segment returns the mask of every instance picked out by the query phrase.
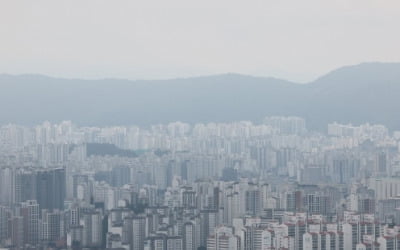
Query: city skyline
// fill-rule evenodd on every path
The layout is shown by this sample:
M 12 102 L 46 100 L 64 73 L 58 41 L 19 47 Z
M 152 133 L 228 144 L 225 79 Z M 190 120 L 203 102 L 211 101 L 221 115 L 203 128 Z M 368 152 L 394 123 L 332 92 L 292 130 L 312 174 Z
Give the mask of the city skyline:
M 400 131 L 390 131 L 383 125 L 369 123 L 358 125 L 329 123 L 324 134 L 307 128 L 307 121 L 300 117 L 266 116 L 261 123 L 246 122 L 191 124 L 180 122 L 153 125 L 149 127 L 127 126 L 101 127 L 80 127 L 69 121 L 54 124 L 46 122 L 30 127 L 12 124 L 0 126 L 0 245 L 10 249 L 63 249 L 202 250 L 243 250 L 288 249 L 294 250 L 361 249 L 393 250 L 400 248 L 400 215 L 397 210 L 400 204 Z
M 0 250 L 400 250 L 400 31 L 400 0 L 250 0 L 246 1 L 226 0 L 146 0 L 65 0 L 3 0 L 0 6 Z

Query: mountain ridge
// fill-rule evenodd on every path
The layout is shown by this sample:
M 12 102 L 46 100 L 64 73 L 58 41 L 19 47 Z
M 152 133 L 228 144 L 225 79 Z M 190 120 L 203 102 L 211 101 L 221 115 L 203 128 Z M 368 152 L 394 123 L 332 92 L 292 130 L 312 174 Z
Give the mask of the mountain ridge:
M 32 74 L 18 75 L 0 74 L 0 123 L 15 123 L 31 125 L 47 120 L 55 122 L 63 120 L 71 120 L 81 125 L 146 125 L 180 120 L 186 122 L 226 122 L 238 120 L 251 120 L 259 123 L 265 115 L 295 115 L 305 117 L 311 129 L 325 130 L 327 123 L 336 121 L 357 124 L 365 122 L 382 123 L 393 129 L 400 129 L 400 100 L 396 97 L 400 92 L 400 63 L 364 63 L 358 65 L 346 66 L 330 72 L 308 83 L 302 84 L 271 77 L 257 77 L 231 73 L 207 76 L 161 80 L 142 80 L 108 79 L 93 80 L 83 79 L 64 79 Z
M 329 71 L 317 77 L 313 80 L 302 82 L 293 81 L 278 77 L 270 76 L 263 76 L 247 74 L 231 72 L 221 73 L 217 74 L 203 75 L 183 77 L 167 78 L 163 79 L 133 79 L 113 77 L 95 78 L 86 79 L 88 78 L 69 77 L 62 77 L 52 76 L 44 74 L 34 73 L 13 74 L 5 73 L 0 73 L 0 77 L 27 77 L 48 78 L 58 80 L 67 80 L 94 81 L 98 81 L 113 80 L 117 81 L 140 82 L 144 81 L 148 82 L 157 81 L 166 81 L 183 80 L 198 79 L 214 77 L 234 76 L 235 77 L 246 77 L 259 79 L 270 80 L 279 80 L 289 82 L 294 84 L 298 84 L 303 85 L 311 84 L 320 80 L 333 73 L 339 72 L 345 70 L 362 67 L 377 66 L 386 66 L 400 67 L 400 62 L 365 62 L 357 64 L 351 65 L 346 65 Z

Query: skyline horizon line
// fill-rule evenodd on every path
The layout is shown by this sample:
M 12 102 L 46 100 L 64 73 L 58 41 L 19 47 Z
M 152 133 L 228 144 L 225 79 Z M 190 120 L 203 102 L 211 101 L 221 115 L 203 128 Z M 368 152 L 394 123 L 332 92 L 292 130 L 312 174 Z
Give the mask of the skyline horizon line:
M 54 125 L 61 125 L 65 123 L 69 123 L 79 128 L 98 128 L 102 129 L 109 128 L 115 128 L 119 127 L 132 128 L 134 127 L 144 129 L 148 129 L 154 126 L 166 126 L 179 123 L 190 126 L 203 125 L 207 126 L 211 124 L 220 125 L 229 125 L 241 123 L 250 123 L 254 126 L 264 125 L 268 125 L 263 121 L 268 118 L 271 119 L 300 119 L 304 121 L 304 125 L 305 125 L 307 129 L 307 123 L 310 119 L 301 116 L 295 115 L 268 115 L 259 120 L 253 120 L 245 119 L 241 120 L 223 121 L 201 121 L 195 122 L 180 120 L 175 120 L 166 122 L 162 122 L 144 125 L 142 124 L 125 124 L 103 125 L 89 125 L 81 124 L 71 119 L 65 119 L 57 121 L 46 120 L 33 124 L 26 124 L 9 122 L 7 123 L 0 123 L 0 127 L 14 126 L 18 126 L 28 128 L 34 128 L 38 126 L 42 126 L 48 123 L 53 126 Z M 382 126 L 386 128 L 392 132 L 400 132 L 400 131 L 394 129 L 390 129 L 386 124 L 382 123 L 369 121 L 361 122 L 342 122 L 335 120 L 337 121 L 328 122 L 326 125 L 326 129 L 331 125 L 335 125 L 355 127 L 359 127 L 364 125 L 371 126 Z M 321 132 L 314 128 L 309 128 L 307 132 Z

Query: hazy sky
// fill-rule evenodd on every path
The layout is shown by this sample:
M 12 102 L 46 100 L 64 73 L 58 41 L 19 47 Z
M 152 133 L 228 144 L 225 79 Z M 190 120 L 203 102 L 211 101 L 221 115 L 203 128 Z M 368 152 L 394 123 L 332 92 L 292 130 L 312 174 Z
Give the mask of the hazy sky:
M 299 81 L 307 81 L 340 66 L 370 61 L 400 62 L 400 0 L 245 0 L 240 1 L 230 0 L 161 0 L 157 1 L 147 0 L 79 0 L 65 1 L 43 0 L 27 1 L 1 0 L 0 5 L 0 73 L 20 74 L 25 73 L 36 73 L 64 77 L 93 78 L 113 77 L 135 79 L 146 79 L 182 77 L 231 72 L 264 76 L 273 76 Z

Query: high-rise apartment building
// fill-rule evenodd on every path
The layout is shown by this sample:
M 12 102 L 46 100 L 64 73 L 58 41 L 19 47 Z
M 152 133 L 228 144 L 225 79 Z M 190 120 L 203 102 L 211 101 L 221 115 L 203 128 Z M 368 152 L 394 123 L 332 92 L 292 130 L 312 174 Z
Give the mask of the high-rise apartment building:
M 51 210 L 55 209 L 64 210 L 64 202 L 66 195 L 66 182 L 65 169 L 61 168 L 62 169 L 54 169 L 39 171 L 37 172 L 36 183 L 36 194 L 37 200 L 40 206 L 40 209 L 46 209 Z

